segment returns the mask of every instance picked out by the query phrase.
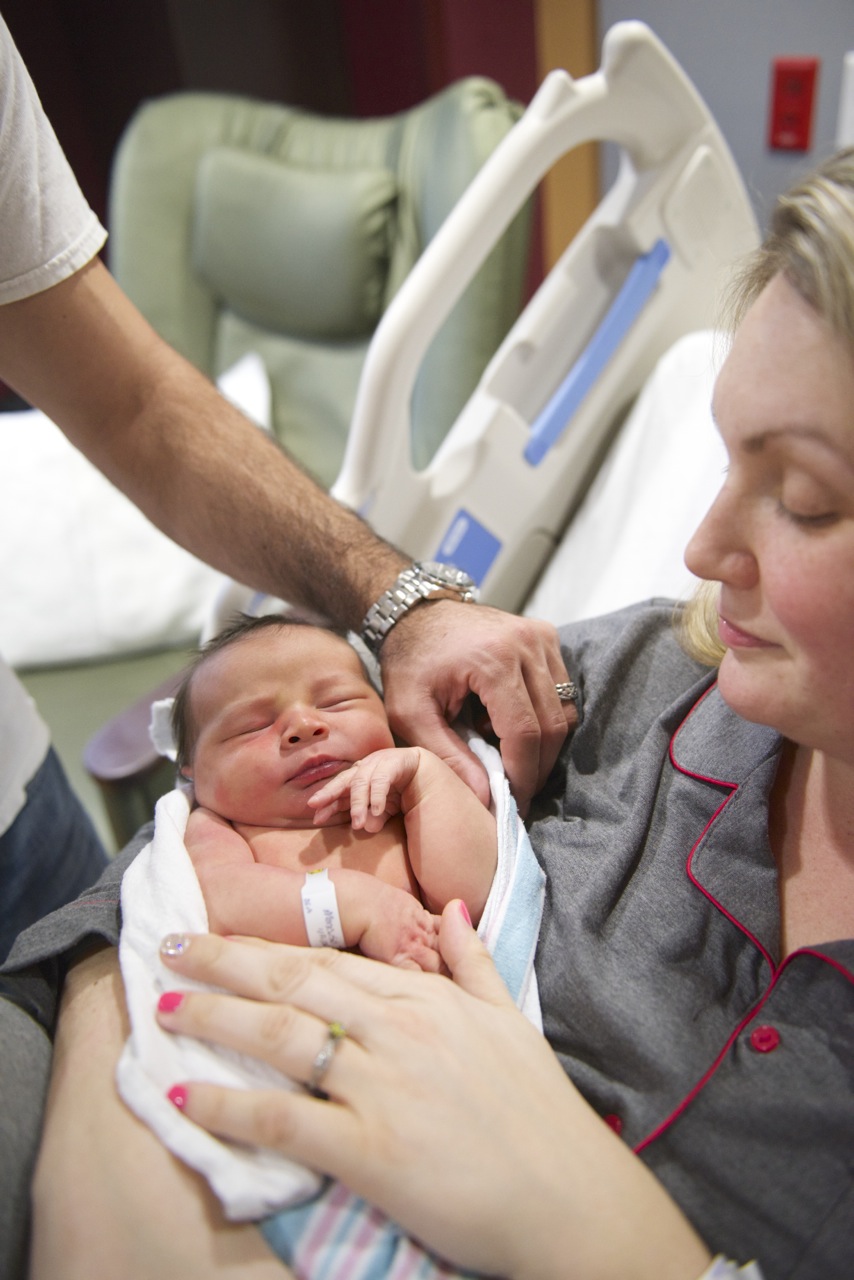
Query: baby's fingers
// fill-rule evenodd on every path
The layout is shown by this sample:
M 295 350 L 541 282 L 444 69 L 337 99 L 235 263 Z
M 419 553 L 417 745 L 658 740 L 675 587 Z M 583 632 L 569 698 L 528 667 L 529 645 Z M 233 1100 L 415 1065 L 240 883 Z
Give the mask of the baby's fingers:
M 332 821 L 338 814 L 348 812 L 349 806 L 345 799 L 341 799 L 333 802 L 315 811 L 313 819 L 314 825 L 320 827 Z
M 356 772 L 357 767 L 353 766 L 344 770 L 340 773 L 327 780 L 309 797 L 307 802 L 310 807 L 317 809 L 325 806 L 334 800 L 337 800 L 348 793 L 352 779 Z
M 370 781 L 361 765 L 355 768 L 349 783 L 349 803 L 351 823 L 354 829 L 362 829 L 370 812 Z

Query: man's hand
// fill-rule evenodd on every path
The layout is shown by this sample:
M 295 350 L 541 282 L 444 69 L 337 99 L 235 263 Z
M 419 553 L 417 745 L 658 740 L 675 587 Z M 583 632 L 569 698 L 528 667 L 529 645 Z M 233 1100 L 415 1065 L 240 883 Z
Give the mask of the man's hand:
M 575 705 L 559 701 L 555 685 L 568 679 L 555 629 L 550 624 L 485 607 L 440 600 L 416 607 L 389 632 L 380 651 L 386 708 L 393 730 L 408 742 L 423 746 L 441 757 L 487 804 L 490 796 L 483 768 L 451 727 L 471 693 L 486 707 L 492 731 L 499 739 L 503 764 L 521 812 L 526 812 L 532 797 L 545 783 L 569 729 L 578 722 Z

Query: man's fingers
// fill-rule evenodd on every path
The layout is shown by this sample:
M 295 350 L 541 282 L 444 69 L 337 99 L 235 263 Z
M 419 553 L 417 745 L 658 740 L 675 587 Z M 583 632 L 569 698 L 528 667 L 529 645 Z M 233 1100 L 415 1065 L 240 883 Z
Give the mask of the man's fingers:
M 524 619 L 529 630 L 527 655 L 515 671 L 511 665 L 503 678 L 493 678 L 490 684 L 475 689 L 486 707 L 493 731 L 500 741 L 502 760 L 517 802 L 524 813 L 531 798 L 544 785 L 565 740 L 568 729 L 577 722 L 577 714 L 571 704 L 561 702 L 556 686 L 568 679 L 556 632 L 551 626 L 534 619 Z
M 490 801 L 489 783 L 484 767 L 431 702 L 418 708 L 413 718 L 402 721 L 398 717 L 398 731 L 403 736 L 409 734 L 411 739 L 417 739 L 418 744 L 436 755 L 458 775 L 488 808 Z
M 414 611 L 389 633 L 381 654 L 388 715 L 396 732 L 438 754 L 487 802 L 485 775 L 463 744 L 452 740 L 449 726 L 460 713 L 469 695 L 475 694 L 486 709 L 494 732 L 499 739 L 505 770 L 518 803 L 523 813 L 551 771 L 574 716 L 559 699 L 555 685 L 568 680 L 557 633 L 551 625 L 532 618 L 516 617 L 485 606 L 474 608 L 444 601 Z

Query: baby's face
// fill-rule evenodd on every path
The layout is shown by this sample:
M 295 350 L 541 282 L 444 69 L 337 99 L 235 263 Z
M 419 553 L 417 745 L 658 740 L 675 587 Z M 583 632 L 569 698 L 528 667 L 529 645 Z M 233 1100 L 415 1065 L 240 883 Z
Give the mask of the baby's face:
M 382 701 L 366 678 L 354 650 L 340 637 L 307 626 L 263 631 L 245 637 L 206 660 L 193 678 L 191 697 L 192 712 L 198 731 L 192 765 L 184 771 L 193 781 L 197 802 L 230 820 L 253 825 L 304 828 L 313 826 L 313 812 L 306 803 L 323 782 L 373 751 L 394 746 Z

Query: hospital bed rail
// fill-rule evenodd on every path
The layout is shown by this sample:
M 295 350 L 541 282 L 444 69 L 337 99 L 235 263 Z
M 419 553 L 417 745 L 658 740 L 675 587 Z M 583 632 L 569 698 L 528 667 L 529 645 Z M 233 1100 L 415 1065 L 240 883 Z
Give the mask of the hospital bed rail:
M 362 513 L 377 531 L 417 558 L 439 559 L 465 569 L 481 587 L 481 599 L 508 609 L 520 609 L 559 539 L 621 418 L 662 353 L 682 334 L 714 323 L 720 289 L 734 260 L 759 242 L 754 213 L 727 145 L 695 87 L 657 37 L 641 22 L 623 22 L 607 32 L 600 71 L 575 81 L 564 70 L 549 73 L 527 110 L 483 166 L 407 278 L 376 331 L 364 366 L 342 468 L 332 493 Z M 472 396 L 430 462 L 420 470 L 412 464 L 411 399 L 418 370 L 430 342 L 499 236 L 555 161 L 581 142 L 612 141 L 621 148 L 617 180 L 549 273 L 491 360 Z

